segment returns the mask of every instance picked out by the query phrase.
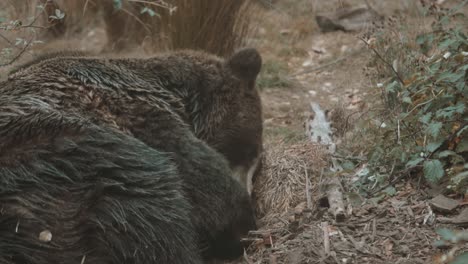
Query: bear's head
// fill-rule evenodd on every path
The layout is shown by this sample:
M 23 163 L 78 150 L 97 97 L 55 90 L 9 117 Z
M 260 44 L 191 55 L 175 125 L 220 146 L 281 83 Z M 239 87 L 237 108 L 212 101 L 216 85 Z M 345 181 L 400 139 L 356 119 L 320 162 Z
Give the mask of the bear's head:
M 245 48 L 237 51 L 226 60 L 214 60 L 201 67 L 209 70 L 204 72 L 203 85 L 205 92 L 201 94 L 197 101 L 202 104 L 202 111 L 198 113 L 199 122 L 194 122 L 202 125 L 195 125 L 195 131 L 198 137 L 204 140 L 227 158 L 236 177 L 251 195 L 253 181 L 253 177 L 260 167 L 263 147 L 262 136 L 263 131 L 262 110 L 260 97 L 256 87 L 256 80 L 262 65 L 262 59 L 258 51 L 253 48 Z

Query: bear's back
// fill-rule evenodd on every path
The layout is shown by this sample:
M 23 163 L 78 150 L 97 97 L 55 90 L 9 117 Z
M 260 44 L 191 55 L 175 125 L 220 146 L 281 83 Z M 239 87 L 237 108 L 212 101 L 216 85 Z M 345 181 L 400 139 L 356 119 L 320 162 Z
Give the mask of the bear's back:
M 147 146 L 139 140 L 104 126 L 97 126 L 85 119 L 72 113 L 56 110 L 39 97 L 27 95 L 17 96 L 8 96 L 1 94 L 0 99 L 0 203 L 2 207 L 0 237 L 0 263 L 69 263 L 73 262 L 112 263 L 200 263 L 195 244 L 195 234 L 189 217 L 190 205 L 183 196 L 180 176 L 167 155 Z

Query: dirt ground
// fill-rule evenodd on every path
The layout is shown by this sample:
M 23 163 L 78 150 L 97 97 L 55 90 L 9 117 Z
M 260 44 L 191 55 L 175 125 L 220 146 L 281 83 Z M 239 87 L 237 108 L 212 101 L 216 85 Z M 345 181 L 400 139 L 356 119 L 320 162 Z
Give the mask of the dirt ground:
M 376 199 L 368 199 L 361 197 L 348 198 L 347 212 L 349 216 L 345 221 L 337 223 L 321 203 L 324 176 L 323 172 L 328 166 L 329 158 L 320 146 L 311 143 L 305 134 L 304 123 L 311 115 L 310 103 L 315 102 L 325 109 L 340 107 L 348 114 L 368 108 L 378 92 L 376 86 L 366 74 L 365 68 L 371 54 L 358 38 L 359 32 L 347 33 L 340 31 L 321 34 L 314 20 L 314 13 L 331 11 L 340 6 L 362 4 L 363 1 L 351 0 L 316 1 L 312 0 L 278 0 L 258 18 L 258 32 L 251 44 L 259 49 L 264 59 L 264 67 L 279 65 L 281 69 L 277 73 L 284 82 L 283 87 L 269 87 L 268 82 L 260 89 L 264 113 L 265 143 L 265 169 L 257 181 L 255 188 L 260 229 L 252 234 L 255 242 L 237 263 L 258 264 L 295 263 L 438 263 L 439 250 L 432 245 L 438 237 L 434 229 L 439 226 L 434 220 L 434 214 L 428 205 L 429 193 L 416 182 L 397 183 L 395 195 Z M 53 49 L 68 49 L 99 50 L 105 41 L 103 28 L 92 28 L 83 36 L 50 44 Z M 386 15 L 399 11 L 410 15 L 411 0 L 376 0 L 371 2 L 377 10 Z M 343 183 L 351 182 L 353 175 L 343 174 Z M 344 189 L 351 195 L 353 190 L 351 185 L 343 185 Z
M 310 141 L 305 137 L 304 122 L 311 114 L 310 103 L 315 102 L 325 109 L 343 108 L 346 115 L 355 112 L 363 112 L 372 105 L 379 91 L 367 74 L 366 66 L 371 54 L 359 37 L 362 32 L 347 33 L 339 31 L 321 34 L 314 23 L 301 23 L 305 17 L 313 21 L 313 13 L 330 11 L 343 4 L 353 5 L 362 4 L 362 1 L 304 1 L 296 8 L 278 4 L 266 14 L 261 31 L 264 37 L 258 45 L 267 60 L 272 58 L 288 66 L 286 76 L 294 79 L 287 87 L 265 88 L 261 93 L 263 101 L 267 168 L 256 187 L 259 194 L 258 203 L 260 213 L 267 212 L 260 221 L 263 226 L 254 235 L 257 240 L 240 263 L 387 263 L 442 263 L 440 257 L 441 252 L 432 245 L 438 238 L 435 229 L 442 226 L 433 220 L 436 216 L 427 203 L 431 196 L 418 182 L 401 183 L 394 186 L 396 191 L 394 196 L 366 199 L 362 197 L 352 198 L 353 192 L 351 184 L 342 187 L 348 192 L 348 218 L 338 224 L 325 208 L 319 205 L 323 186 L 323 171 L 328 165 L 326 156 L 317 145 L 306 143 Z M 411 1 L 373 1 L 374 7 L 384 15 L 401 14 L 408 16 L 413 14 Z M 342 182 L 351 183 L 353 174 L 343 174 Z M 284 44 L 291 52 L 284 56 Z M 274 191 L 265 191 L 265 184 Z M 306 6 L 312 2 L 316 4 L 312 8 Z M 303 26 L 311 26 L 305 31 Z M 300 16 L 294 13 L 299 9 Z M 282 198 L 271 199 L 276 195 Z M 286 200 L 287 207 L 281 199 Z

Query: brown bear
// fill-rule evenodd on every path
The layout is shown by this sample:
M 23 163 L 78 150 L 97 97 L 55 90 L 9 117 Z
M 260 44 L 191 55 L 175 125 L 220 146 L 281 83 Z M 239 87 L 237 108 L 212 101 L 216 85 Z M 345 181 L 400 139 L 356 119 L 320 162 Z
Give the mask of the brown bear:
M 184 108 L 178 114 L 185 117 L 185 121 L 196 135 L 225 156 L 234 172 L 235 176 L 248 191 L 251 195 L 253 174 L 260 168 L 263 148 L 262 134 L 263 130 L 261 100 L 255 85 L 256 79 L 262 64 L 261 55 L 254 49 L 246 48 L 238 51 L 225 62 L 219 57 L 202 52 L 188 51 L 181 51 L 163 54 L 150 59 L 105 59 L 88 55 L 84 52 L 72 51 L 63 51 L 42 55 L 22 65 L 18 66 L 10 72 L 9 79 L 13 80 L 17 76 L 25 76 L 30 72 L 36 72 L 44 66 L 44 73 L 51 64 L 62 63 L 65 68 L 67 63 L 76 64 L 78 60 L 83 59 L 83 65 L 96 63 L 95 67 L 104 67 L 114 64 L 114 68 L 119 67 L 120 74 L 129 74 L 143 80 L 154 81 L 159 88 L 170 94 L 171 100 L 175 99 L 181 102 L 174 108 Z M 186 75 L 191 79 L 179 80 Z M 125 64 L 126 70 L 120 66 Z M 108 75 L 102 79 L 113 77 Z M 161 81 L 168 82 L 160 84 Z
M 116 264 L 139 263 L 144 264 L 157 263 L 202 264 L 196 245 L 196 234 L 190 219 L 191 206 L 183 194 L 182 180 L 171 157 L 118 130 L 94 124 L 90 121 L 69 111 L 57 110 L 41 98 L 29 94 L 10 96 L 0 95 L 0 232 L 0 263 L 11 264 L 25 264 L 112 263 Z
M 89 119 L 97 125 L 115 128 L 135 137 L 151 147 L 170 154 L 177 166 L 184 183 L 184 192 L 192 205 L 191 218 L 198 235 L 199 246 L 205 257 L 232 258 L 242 254 L 240 237 L 256 227 L 252 208 L 246 188 L 262 150 L 262 125 L 260 99 L 255 88 L 255 81 L 261 67 L 261 57 L 255 49 L 247 48 L 238 51 L 226 60 L 206 53 L 193 51 L 180 51 L 158 55 L 147 59 L 118 59 L 76 56 L 45 57 L 11 72 L 7 81 L 0 83 L 0 93 L 8 96 L 31 95 L 39 97 L 58 111 L 72 112 Z M 235 180 L 228 166 L 239 172 Z

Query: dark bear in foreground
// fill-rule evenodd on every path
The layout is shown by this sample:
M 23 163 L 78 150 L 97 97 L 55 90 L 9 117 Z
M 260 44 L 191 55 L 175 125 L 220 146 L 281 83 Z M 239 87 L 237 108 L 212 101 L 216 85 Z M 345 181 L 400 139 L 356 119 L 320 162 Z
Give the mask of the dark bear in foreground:
M 238 51 L 226 60 L 203 52 L 181 51 L 164 54 L 147 59 L 108 59 L 86 56 L 78 52 L 59 53 L 43 56 L 12 71 L 9 76 L 9 80 L 24 82 L 34 86 L 42 82 L 40 93 L 47 96 L 54 95 L 59 100 L 73 108 L 89 110 L 101 118 L 105 117 L 122 128 L 130 131 L 137 121 L 128 118 L 142 119 L 137 113 L 130 117 L 132 111 L 147 112 L 151 108 L 168 108 L 174 112 L 174 116 L 190 126 L 195 135 L 206 142 L 226 157 L 236 177 L 250 193 L 252 188 L 252 178 L 261 159 L 262 147 L 262 115 L 260 98 L 255 86 L 256 78 L 260 71 L 262 62 L 260 54 L 254 49 L 246 48 Z M 147 123 L 144 125 L 146 130 L 163 125 Z
M 242 185 L 248 186 L 248 174 L 260 155 L 262 127 L 260 101 L 254 84 L 261 67 L 261 57 L 255 49 L 244 49 L 236 53 L 226 61 L 201 52 L 183 51 L 166 54 L 147 59 L 109 59 L 74 56 L 43 58 L 18 69 L 10 74 L 8 80 L 0 84 L 0 94 L 7 96 L 35 96 L 58 112 L 73 113 L 99 126 L 117 129 L 140 140 L 150 147 L 168 154 L 175 163 L 183 181 L 183 193 L 191 204 L 190 218 L 197 235 L 197 244 L 205 258 L 235 258 L 244 253 L 240 238 L 249 231 L 256 228 L 254 216 L 248 193 Z M 244 173 L 235 180 L 229 167 Z
M 34 96 L 0 96 L 0 263 L 19 263 L 23 264 L 40 263 L 68 264 L 77 263 L 123 263 L 166 263 L 195 264 L 202 263 L 195 244 L 195 233 L 189 217 L 190 205 L 183 194 L 182 181 L 169 155 L 149 147 L 140 141 L 117 130 L 98 126 L 78 116 L 54 109 L 46 102 Z

